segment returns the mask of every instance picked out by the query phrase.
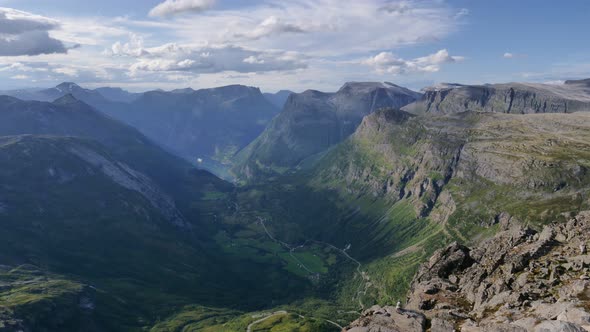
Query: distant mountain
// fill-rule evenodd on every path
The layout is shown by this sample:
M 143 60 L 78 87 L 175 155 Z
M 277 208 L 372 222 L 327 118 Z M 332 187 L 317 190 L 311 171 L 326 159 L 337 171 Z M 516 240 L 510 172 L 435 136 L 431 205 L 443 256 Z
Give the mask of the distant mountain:
M 210 169 L 220 175 L 224 176 L 224 169 L 228 167 L 231 159 L 235 154 L 258 136 L 269 122 L 281 110 L 265 99 L 259 89 L 240 85 L 233 85 L 217 88 L 196 90 L 188 89 L 175 90 L 170 92 L 158 91 L 146 92 L 130 104 L 97 106 L 104 112 L 137 128 L 153 140 L 188 160 L 195 162 L 200 158 L 202 167 Z
M 286 103 L 283 112 L 273 120 L 261 135 L 237 156 L 234 172 L 243 178 L 251 178 L 263 174 L 279 173 L 285 170 L 296 166 L 306 158 L 321 152 L 345 139 L 354 132 L 364 116 L 384 107 L 402 107 L 420 98 L 421 94 L 390 83 L 370 83 L 352 82 L 345 84 L 337 93 L 327 93 L 311 90 L 298 94 L 291 94 Z
M 72 82 L 63 82 L 55 87 L 46 89 L 25 89 L 19 90 L 1 91 L 0 95 L 6 95 L 25 100 L 46 101 L 50 102 L 69 94 L 73 95 L 77 99 L 96 107 L 102 106 L 107 107 L 108 104 L 114 102 L 129 102 L 136 98 L 138 94 L 133 94 L 117 88 L 101 88 L 93 90 L 83 88 Z
M 590 79 L 583 79 L 579 80 L 568 80 L 564 82 L 565 85 L 578 86 L 582 85 L 580 86 L 590 87 Z
M 567 113 L 590 110 L 590 87 L 587 80 L 569 81 L 562 85 L 523 83 L 491 84 L 479 85 L 442 84 L 424 89 L 424 96 L 421 100 L 407 106 L 403 109 L 413 113 L 454 113 L 468 111 L 511 113 L 521 114 L 528 113 Z
M 275 93 L 263 93 L 264 97 L 268 100 L 274 105 L 281 109 L 283 108 L 289 96 L 294 93 L 294 92 L 287 90 L 281 90 Z
M 103 87 L 95 89 L 94 90 L 106 98 L 111 101 L 118 102 L 128 103 L 132 102 L 138 98 L 142 93 L 132 93 L 127 91 L 120 88 L 112 87 Z
M 44 101 L 49 101 L 46 96 L 42 96 L 37 93 L 44 89 L 38 88 L 27 88 L 23 89 L 6 90 L 0 91 L 0 96 L 11 96 L 23 100 L 40 100 L 40 97 Z
M 132 168 L 144 173 L 152 179 L 167 192 L 174 195 L 178 200 L 189 199 L 186 195 L 195 189 L 188 188 L 191 181 L 187 176 L 192 166 L 185 161 L 163 150 L 135 129 L 107 116 L 69 94 L 51 103 L 34 101 L 23 101 L 12 97 L 0 96 L 0 136 L 31 135 L 71 136 L 94 140 L 105 146 L 114 157 L 124 162 Z M 212 175 L 207 173 L 203 180 L 222 186 L 223 182 Z
M 263 96 L 259 89 L 238 85 L 207 89 L 195 90 L 189 88 L 170 91 L 157 90 L 138 94 L 115 88 L 85 89 L 74 83 L 64 82 L 53 88 L 38 90 L 21 90 L 5 91 L 5 94 L 24 100 L 53 101 L 69 94 L 99 110 L 138 129 L 152 140 L 176 154 L 194 163 L 200 160 L 200 166 L 210 170 L 221 176 L 229 176 L 226 171 L 234 154 L 243 148 L 260 134 L 273 117 L 280 112 L 280 108 L 274 105 Z

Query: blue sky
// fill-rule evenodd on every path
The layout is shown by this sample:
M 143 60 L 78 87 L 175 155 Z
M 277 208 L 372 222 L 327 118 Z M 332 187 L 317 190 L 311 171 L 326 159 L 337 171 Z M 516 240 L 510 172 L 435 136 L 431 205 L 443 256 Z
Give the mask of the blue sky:
M 118 86 L 137 91 L 159 88 L 170 89 L 190 86 L 196 88 L 235 84 L 258 86 L 267 91 L 286 89 L 301 91 L 309 88 L 332 91 L 347 81 L 389 81 L 416 89 L 441 82 L 484 83 L 515 81 L 549 82 L 555 84 L 566 79 L 590 77 L 590 44 L 588 40 L 590 1 L 508 0 L 481 1 L 471 0 L 367 0 L 348 2 L 337 0 L 246 1 L 232 0 L 108 0 L 96 1 L 74 0 L 0 0 L 0 89 L 53 86 L 63 81 L 73 81 L 89 87 Z

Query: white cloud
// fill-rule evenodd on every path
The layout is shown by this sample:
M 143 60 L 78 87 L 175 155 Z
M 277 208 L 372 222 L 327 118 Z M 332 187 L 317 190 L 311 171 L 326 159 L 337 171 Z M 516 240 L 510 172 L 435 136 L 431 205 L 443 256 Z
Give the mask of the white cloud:
M 419 72 L 427 73 L 438 72 L 442 64 L 458 62 L 464 60 L 464 57 L 460 56 L 451 56 L 445 48 L 433 54 L 409 60 L 407 60 L 397 57 L 391 52 L 382 52 L 375 56 L 362 61 L 361 63 L 373 67 L 379 74 L 386 74 L 400 75 Z
M 25 75 L 17 75 L 10 77 L 11 79 L 20 80 L 25 80 L 29 79 L 29 76 Z
M 243 62 L 253 64 L 263 64 L 265 61 L 262 59 L 257 58 L 259 57 L 253 56 L 249 56 L 243 60 Z
M 59 67 L 52 70 L 55 73 L 64 75 L 70 77 L 76 77 L 80 74 L 79 73 L 78 69 L 71 67 Z
M 130 34 L 130 41 L 123 44 L 119 41 L 115 42 L 110 49 L 103 52 L 107 55 L 120 56 L 124 56 L 139 57 L 143 55 L 147 55 L 147 51 L 145 51 L 143 38 L 135 34 Z
M 439 41 L 458 28 L 457 10 L 439 0 L 407 1 L 393 1 L 373 0 L 353 1 L 343 4 L 341 0 L 294 0 L 288 1 L 268 0 L 263 2 L 243 7 L 238 10 L 212 10 L 196 19 L 192 17 L 178 17 L 166 22 L 171 30 L 184 42 L 208 42 L 212 44 L 234 44 L 259 49 L 278 49 L 305 53 L 309 55 L 326 56 L 342 56 L 386 49 L 393 49 L 413 44 Z M 391 6 L 398 6 L 394 10 Z
M 283 21 L 275 16 L 270 16 L 263 21 L 257 26 L 254 29 L 243 32 L 238 32 L 233 35 L 236 37 L 244 37 L 250 39 L 258 39 L 269 36 L 274 35 L 285 33 L 304 33 L 308 31 L 311 27 L 304 27 L 304 26 L 291 23 L 287 23 Z
M 47 64 L 45 63 L 32 63 L 28 64 L 19 62 L 16 62 L 9 65 L 5 65 L 4 67 L 0 67 L 0 72 L 4 71 L 21 72 L 46 72 L 48 71 Z
M 31 56 L 43 54 L 60 53 L 66 53 L 67 49 L 61 41 L 50 36 L 49 31 L 60 27 L 59 23 L 55 20 L 26 12 L 13 9 L 0 7 L 0 56 L 13 56 L 26 55 Z
M 504 53 L 502 57 L 506 59 L 513 59 L 522 58 L 526 58 L 529 56 L 526 54 L 519 54 L 507 52 L 505 53 Z
M 149 12 L 149 16 L 155 17 L 164 16 L 170 16 L 188 12 L 201 12 L 210 8 L 215 4 L 215 0 L 166 0 L 155 7 Z
M 52 31 L 52 35 L 65 42 L 91 46 L 101 46 L 111 42 L 115 38 L 120 38 L 126 36 L 132 35 L 133 31 L 129 30 L 120 22 L 116 18 L 102 17 L 60 17 L 61 29 Z
M 116 17 L 88 16 L 58 16 L 59 22 L 51 19 L 39 26 L 46 28 L 50 37 L 68 44 L 80 44 L 84 47 L 61 54 L 37 55 L 35 64 L 26 56 L 0 57 L 0 85 L 9 85 L 10 76 L 25 75 L 43 84 L 63 80 L 74 80 L 82 84 L 98 86 L 102 84 L 148 88 L 177 88 L 192 84 L 200 87 L 239 83 L 264 87 L 333 89 L 350 80 L 381 80 L 380 72 L 420 73 L 436 72 L 444 63 L 461 60 L 460 58 L 442 54 L 406 60 L 398 53 L 415 44 L 440 43 L 461 26 L 459 17 L 467 15 L 467 11 L 452 7 L 445 0 L 367 0 L 344 3 L 340 0 L 268 0 L 242 3 L 237 9 L 232 4 L 215 7 L 212 1 L 161 1 L 153 10 L 154 14 L 166 16 L 166 20 L 130 16 Z M 384 50 L 391 51 L 373 58 L 375 71 L 368 71 L 365 65 L 370 64 L 369 60 L 361 62 L 361 58 L 369 58 Z M 208 10 L 197 17 L 177 14 Z M 23 66 L 2 70 L 15 63 Z M 405 78 L 400 77 L 398 82 L 403 83 Z
M 387 12 L 391 14 L 395 14 L 400 15 L 406 14 L 412 10 L 412 7 L 409 2 L 405 1 L 402 1 L 398 2 L 391 2 L 384 5 L 379 9 Z
M 144 49 L 141 55 L 137 56 L 138 61 L 130 66 L 130 72 L 134 76 L 141 72 L 168 72 L 189 71 L 195 73 L 214 73 L 228 71 L 246 73 L 251 72 L 286 71 L 307 67 L 301 56 L 293 52 L 271 51 L 259 51 L 231 45 L 207 46 L 189 46 L 172 43 L 152 48 Z M 130 53 L 138 53 L 132 49 Z
M 18 76 L 22 79 L 29 79 L 32 81 L 49 81 L 57 83 L 66 80 L 76 79 L 76 81 L 82 82 L 100 80 L 106 80 L 114 78 L 116 74 L 123 78 L 123 71 L 119 69 L 118 74 L 116 68 L 104 67 L 98 64 L 90 65 L 82 65 L 69 62 L 59 63 L 51 63 L 43 61 L 30 61 L 28 62 L 17 62 L 10 64 L 0 64 L 0 73 L 6 73 L 6 77 L 13 77 Z

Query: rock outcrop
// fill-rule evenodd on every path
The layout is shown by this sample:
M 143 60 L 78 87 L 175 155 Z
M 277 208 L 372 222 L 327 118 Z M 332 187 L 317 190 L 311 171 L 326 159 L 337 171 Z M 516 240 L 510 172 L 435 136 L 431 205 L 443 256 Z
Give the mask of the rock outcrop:
M 420 313 L 389 306 L 384 307 L 374 306 L 364 311 L 361 318 L 351 324 L 346 331 L 353 332 L 419 332 L 424 331 L 426 324 L 426 319 L 424 315 Z
M 479 85 L 444 84 L 424 89 L 423 99 L 405 107 L 405 110 L 416 113 L 457 113 L 467 111 L 492 112 L 520 114 L 535 113 L 568 113 L 580 111 L 590 111 L 590 87 L 585 79 L 580 81 L 569 81 L 562 85 L 523 83 L 493 84 Z
M 431 332 L 454 331 L 474 332 L 493 331 L 590 331 L 590 256 L 586 251 L 586 246 L 590 241 L 590 210 L 579 214 L 567 222 L 545 226 L 541 232 L 525 227 L 513 225 L 508 229 L 472 248 L 455 243 L 436 252 L 429 261 L 423 264 L 413 279 L 405 308 L 400 312 L 410 312 L 411 316 L 392 315 L 387 308 L 374 307 L 349 326 L 346 331 L 425 331 L 428 325 Z M 405 324 L 417 329 L 402 329 L 400 324 Z M 426 317 L 425 324 L 421 317 Z

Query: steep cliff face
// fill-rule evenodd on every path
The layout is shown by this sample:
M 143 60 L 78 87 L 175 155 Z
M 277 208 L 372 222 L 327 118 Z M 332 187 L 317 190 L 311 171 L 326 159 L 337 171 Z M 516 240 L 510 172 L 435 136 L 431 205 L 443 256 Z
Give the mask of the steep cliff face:
M 298 94 L 291 94 L 286 103 L 283 112 L 274 119 L 260 136 L 236 156 L 237 164 L 233 171 L 244 179 L 266 176 L 284 172 L 300 164 L 304 159 L 319 153 L 340 142 L 352 134 L 356 129 L 363 117 L 381 108 L 388 107 L 401 107 L 418 99 L 420 94 L 390 83 L 362 83 L 355 82 L 345 84 L 337 93 L 327 93 L 311 90 Z
M 363 317 L 351 324 L 348 331 L 425 331 L 428 325 L 431 331 L 573 331 L 587 331 L 590 327 L 590 257 L 585 250 L 590 240 L 590 212 L 582 212 L 565 223 L 547 226 L 540 232 L 517 225 L 504 224 L 504 231 L 472 248 L 455 243 L 438 251 L 422 266 L 414 277 L 405 307 L 400 309 L 375 307 L 365 313 Z
M 521 83 L 474 85 L 445 84 L 425 89 L 423 98 L 417 102 L 406 106 L 405 110 L 415 113 L 441 113 L 446 114 L 467 111 L 511 113 L 516 114 L 539 113 L 567 113 L 590 110 L 590 87 L 582 81 L 569 81 L 562 85 L 557 85 Z
M 551 211 L 552 203 L 545 209 L 533 213 L 555 215 L 575 206 L 580 201 L 579 192 L 590 184 L 587 160 L 590 147 L 582 137 L 587 137 L 590 126 L 590 115 L 585 113 L 562 115 L 548 114 L 517 115 L 468 112 L 439 116 L 415 116 L 400 110 L 383 110 L 365 118 L 354 135 L 327 155 L 320 161 L 312 181 L 318 186 L 337 188 L 351 195 L 372 195 L 393 202 L 403 200 L 412 204 L 420 217 L 432 216 L 435 220 L 444 221 L 457 209 L 468 210 L 491 219 L 508 205 L 512 212 L 525 219 L 533 212 L 508 199 L 518 199 L 524 205 L 537 199 L 547 202 L 560 199 L 573 202 L 559 206 L 559 210 Z

